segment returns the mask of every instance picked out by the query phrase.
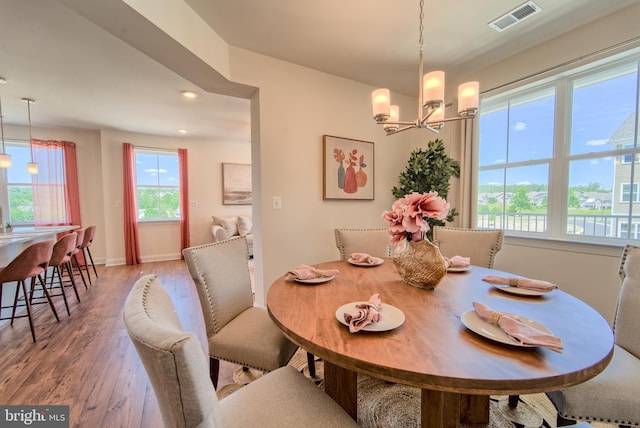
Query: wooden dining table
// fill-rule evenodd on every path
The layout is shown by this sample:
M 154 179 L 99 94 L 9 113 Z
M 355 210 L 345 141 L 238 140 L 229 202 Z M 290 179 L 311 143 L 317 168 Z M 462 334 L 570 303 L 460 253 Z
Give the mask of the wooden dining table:
M 481 280 L 487 275 L 518 276 L 501 271 L 473 266 L 468 271 L 447 274 L 434 290 L 416 288 L 403 283 L 391 259 L 385 259 L 381 265 L 369 267 L 356 266 L 342 260 L 313 265 L 320 270 L 338 269 L 339 273 L 328 282 L 302 283 L 281 277 L 272 284 L 267 294 L 267 309 L 273 321 L 291 341 L 324 361 L 325 391 L 357 421 L 357 377 L 359 373 L 385 380 L 421 388 L 421 423 L 423 427 L 458 427 L 462 423 L 487 423 L 489 418 L 489 395 L 516 395 L 551 391 L 581 383 L 600 373 L 612 358 L 614 340 L 611 326 L 598 312 L 577 298 L 558 289 L 537 297 L 507 293 Z M 515 343 L 504 343 L 468 321 L 474 332 L 463 323 L 463 314 L 472 310 L 474 300 L 495 310 L 519 315 L 546 328 L 562 340 L 564 350 L 560 353 L 545 348 L 520 346 Z M 366 300 L 378 292 L 383 303 L 392 306 L 386 313 L 393 323 L 384 331 L 362 331 L 353 334 L 339 319 L 343 314 L 335 312 L 345 304 Z M 404 321 L 398 325 L 397 308 L 404 316 Z M 385 307 L 381 311 L 384 320 Z

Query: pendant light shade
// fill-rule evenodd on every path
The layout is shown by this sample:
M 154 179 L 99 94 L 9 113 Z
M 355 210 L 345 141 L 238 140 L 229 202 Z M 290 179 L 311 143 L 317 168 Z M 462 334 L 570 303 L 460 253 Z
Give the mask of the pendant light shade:
M 32 128 L 31 123 L 30 105 L 36 101 L 34 99 L 26 98 L 21 99 L 27 103 L 28 111 L 29 138 L 29 144 L 31 161 L 27 165 L 27 172 L 30 174 L 38 174 L 38 165 L 33 159 L 32 137 L 31 128 Z
M 3 121 L 3 117 L 1 97 L 0 95 L 0 130 L 2 147 L 2 153 L 0 153 L 0 168 L 11 168 L 12 164 L 11 156 L 5 153 L 5 147 L 4 130 Z M 6 80 L 0 76 L 0 84 L 6 83 Z

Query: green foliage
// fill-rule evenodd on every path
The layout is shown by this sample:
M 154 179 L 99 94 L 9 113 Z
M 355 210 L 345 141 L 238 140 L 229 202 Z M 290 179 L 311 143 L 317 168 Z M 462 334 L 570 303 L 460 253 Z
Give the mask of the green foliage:
M 511 201 L 511 207 L 514 211 L 510 210 L 510 212 L 521 212 L 524 210 L 530 210 L 532 206 L 531 207 L 531 202 L 527 194 L 527 190 L 523 187 L 520 187 L 513 197 Z
M 576 195 L 573 189 L 569 189 L 568 202 L 568 207 L 573 208 L 580 208 L 581 204 L 579 199 Z
M 33 198 L 33 194 L 31 186 L 28 186 L 8 186 L 8 192 L 10 212 L 8 220 L 12 223 L 34 223 Z
M 399 186 L 394 186 L 391 191 L 394 196 L 399 199 L 414 192 L 425 193 L 436 190 L 441 198 L 447 199 L 450 186 L 450 177 L 460 178 L 460 165 L 458 161 L 451 158 L 446 154 L 444 143 L 440 138 L 428 142 L 426 150 L 421 148 L 412 151 L 405 171 L 399 175 Z M 457 214 L 453 207 L 446 218 L 446 222 L 452 222 Z M 435 225 L 444 225 L 445 222 L 429 218 L 427 221 L 431 227 Z
M 179 218 L 179 190 L 175 188 L 138 187 L 137 192 L 137 202 L 139 219 L 149 220 L 158 219 L 174 219 Z

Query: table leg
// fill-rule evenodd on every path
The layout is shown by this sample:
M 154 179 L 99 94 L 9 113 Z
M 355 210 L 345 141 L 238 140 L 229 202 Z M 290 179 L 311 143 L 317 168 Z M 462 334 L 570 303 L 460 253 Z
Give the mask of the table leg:
M 335 365 L 325 360 L 324 365 L 325 392 L 345 410 L 353 419 L 357 421 L 357 373 L 353 371 Z
M 487 424 L 489 421 L 489 413 L 490 397 L 487 395 L 471 395 L 461 394 L 461 411 L 460 416 L 461 422 L 472 424 Z
M 428 427 L 456 428 L 460 427 L 460 394 L 426 389 L 422 389 L 421 400 L 421 427 Z

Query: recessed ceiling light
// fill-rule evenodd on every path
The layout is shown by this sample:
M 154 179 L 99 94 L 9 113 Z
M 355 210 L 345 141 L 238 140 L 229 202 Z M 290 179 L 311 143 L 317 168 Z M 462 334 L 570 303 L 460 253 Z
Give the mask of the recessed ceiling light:
M 198 95 L 194 92 L 189 90 L 185 90 L 181 92 L 184 97 L 191 98 L 196 98 L 197 96 Z
M 188 131 L 185 129 L 179 129 L 178 132 L 182 134 L 186 134 Z

